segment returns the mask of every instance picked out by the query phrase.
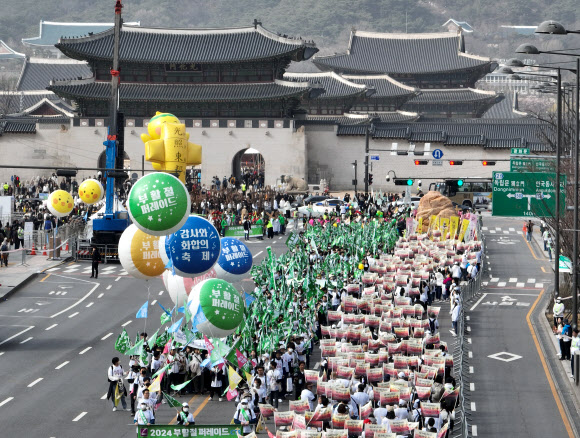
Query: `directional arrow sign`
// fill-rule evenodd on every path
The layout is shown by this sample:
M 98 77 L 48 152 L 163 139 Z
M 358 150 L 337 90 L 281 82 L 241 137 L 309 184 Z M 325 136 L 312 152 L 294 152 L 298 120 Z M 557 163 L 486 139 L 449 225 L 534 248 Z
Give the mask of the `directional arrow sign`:
M 502 296 L 501 299 L 502 297 L 502 302 L 505 301 L 517 301 L 517 299 L 514 299 L 509 296 Z
M 66 289 L 73 288 L 72 286 L 57 286 L 62 289 Z
M 555 189 L 556 173 L 526 172 L 493 172 L 493 192 L 492 215 L 497 216 L 509 216 L 516 217 L 527 216 L 550 217 L 555 214 Z M 560 181 L 560 203 L 561 215 L 565 212 L 566 175 L 562 175 Z

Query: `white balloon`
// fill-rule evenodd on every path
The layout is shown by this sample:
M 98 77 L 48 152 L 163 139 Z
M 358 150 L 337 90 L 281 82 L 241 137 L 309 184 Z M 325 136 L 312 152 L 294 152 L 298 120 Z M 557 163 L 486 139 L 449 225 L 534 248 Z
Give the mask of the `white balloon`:
M 189 301 L 189 297 L 193 288 L 198 284 L 208 279 L 217 277 L 215 270 L 211 269 L 210 271 L 198 277 L 190 278 L 172 274 L 172 270 L 165 270 L 162 276 L 164 285 L 173 303 L 180 306 Z

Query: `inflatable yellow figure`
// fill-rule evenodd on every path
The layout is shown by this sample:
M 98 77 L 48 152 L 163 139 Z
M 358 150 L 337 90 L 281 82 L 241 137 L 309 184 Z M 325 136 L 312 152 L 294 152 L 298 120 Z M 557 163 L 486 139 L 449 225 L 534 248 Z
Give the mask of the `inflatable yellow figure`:
M 148 125 L 148 134 L 141 134 L 141 138 L 145 145 L 145 159 L 153 164 L 154 169 L 172 173 L 177 173 L 180 180 L 185 183 L 185 172 L 186 166 L 201 164 L 201 146 L 193 143 L 189 142 L 189 133 L 186 132 L 185 125 L 181 123 L 173 114 L 157 112 L 155 116 L 151 119 Z

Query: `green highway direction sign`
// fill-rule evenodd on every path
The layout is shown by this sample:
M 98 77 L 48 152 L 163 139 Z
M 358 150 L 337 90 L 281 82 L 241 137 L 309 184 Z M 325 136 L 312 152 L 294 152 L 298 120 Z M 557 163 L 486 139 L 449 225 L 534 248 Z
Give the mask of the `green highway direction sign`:
M 511 148 L 511 155 L 529 155 L 530 153 L 530 152 L 529 148 Z
M 555 212 L 555 187 L 556 173 L 549 173 L 493 172 L 492 215 L 518 217 L 524 216 L 551 217 Z M 565 214 L 565 200 L 566 176 L 561 174 L 560 185 L 560 213 Z
M 556 168 L 556 163 L 555 159 L 523 158 L 510 158 L 510 172 L 550 172 L 554 173 Z

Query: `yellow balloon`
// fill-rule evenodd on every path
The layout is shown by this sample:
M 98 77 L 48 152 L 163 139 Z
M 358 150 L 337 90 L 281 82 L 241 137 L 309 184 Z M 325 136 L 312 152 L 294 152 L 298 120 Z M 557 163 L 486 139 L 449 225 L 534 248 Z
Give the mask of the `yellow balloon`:
M 165 271 L 165 265 L 161 259 L 159 252 L 159 237 L 150 235 L 145 233 L 132 224 L 123 233 L 119 242 L 118 251 L 120 261 L 124 269 L 131 275 L 137 278 L 147 279 L 159 276 Z
M 333 226 L 336 227 L 337 227 L 337 223 L 334 223 Z
M 90 205 L 94 204 L 102 199 L 104 194 L 104 190 L 102 184 L 98 181 L 94 179 L 88 179 L 83 181 L 79 187 L 78 192 L 80 198 L 83 203 Z
M 178 118 L 172 114 L 166 113 L 156 112 L 155 116 L 151 118 L 147 128 L 148 128 L 148 132 L 151 139 L 160 139 L 162 132 L 162 125 L 167 123 L 171 123 L 178 124 L 180 123 Z
M 362 263 L 358 265 L 359 270 L 363 270 L 364 269 L 364 265 Z
M 68 192 L 64 190 L 56 190 L 49 195 L 47 202 L 47 207 L 52 214 L 57 217 L 63 217 L 68 215 L 73 210 L 74 204 L 72 195 Z

